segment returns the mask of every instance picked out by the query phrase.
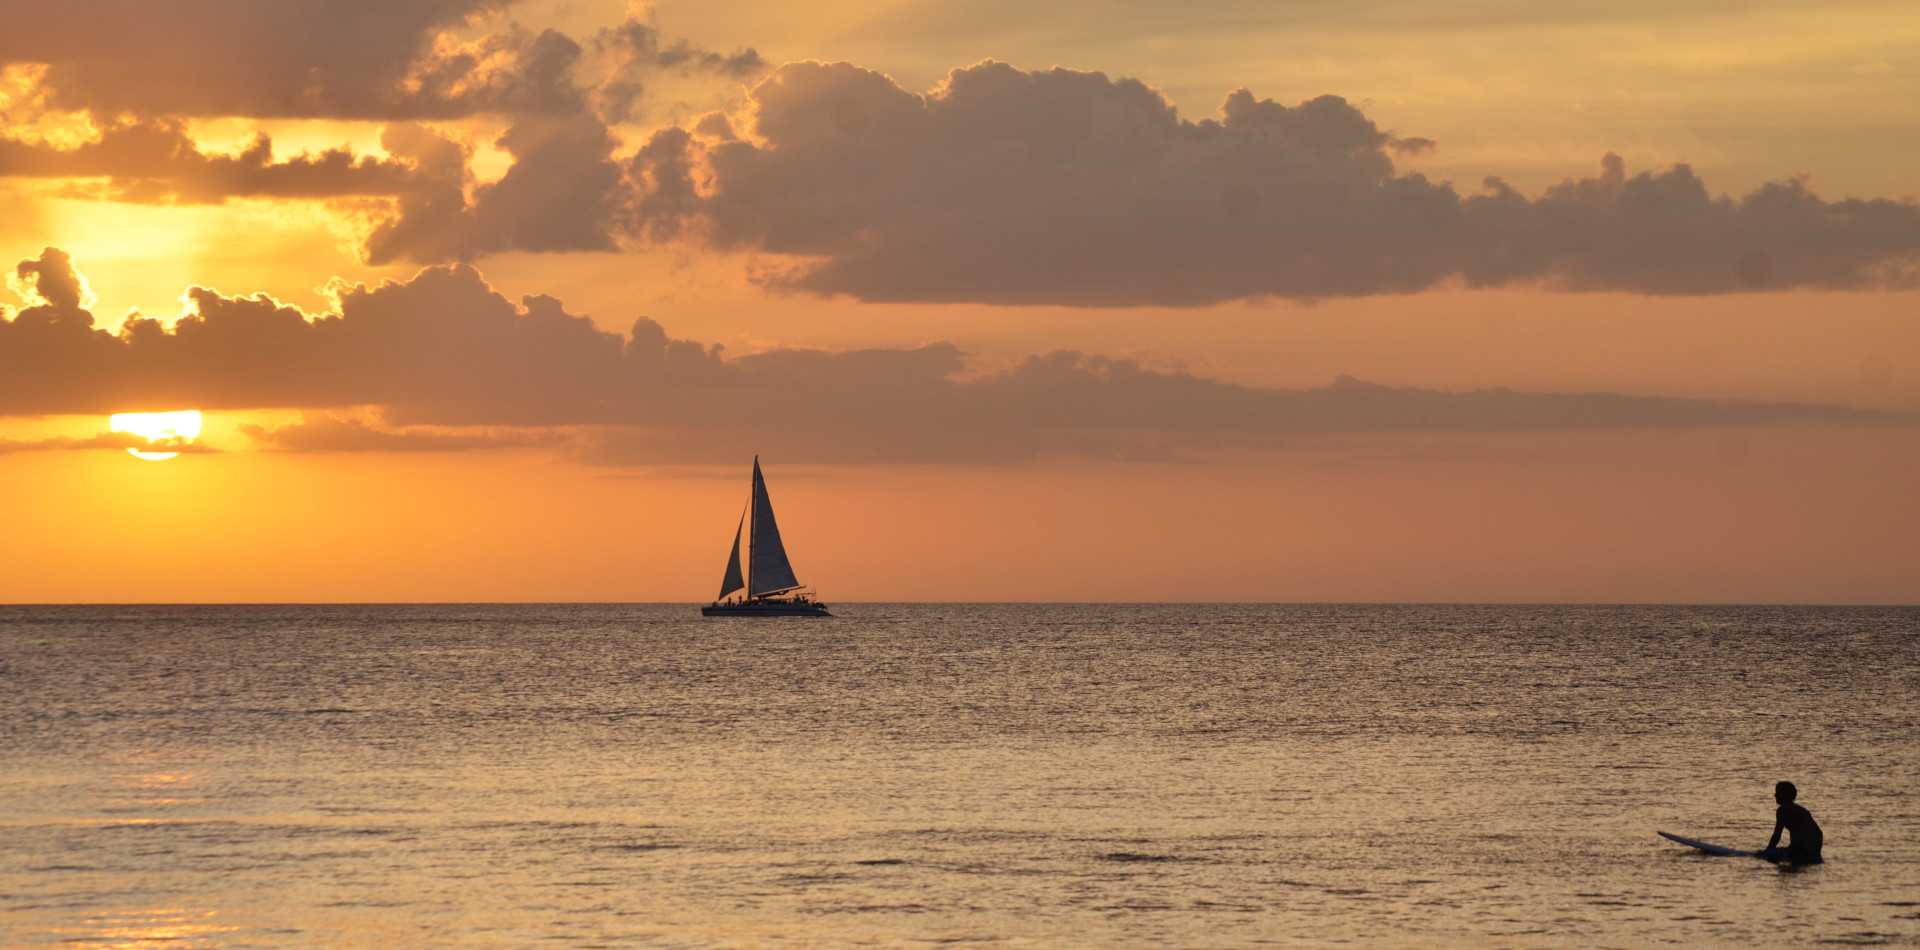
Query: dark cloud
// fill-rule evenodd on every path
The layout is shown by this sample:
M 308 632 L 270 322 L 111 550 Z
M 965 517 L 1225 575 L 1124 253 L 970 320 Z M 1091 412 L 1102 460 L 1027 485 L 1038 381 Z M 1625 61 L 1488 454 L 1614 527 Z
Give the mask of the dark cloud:
M 731 121 L 724 113 L 714 112 L 703 115 L 695 124 L 695 132 L 708 139 L 721 142 L 734 141 L 737 137 Z
M 70 255 L 56 248 L 46 248 L 37 259 L 19 263 L 9 284 L 28 306 L 10 315 L 0 309 L 0 407 L 0 413 L 18 415 L 60 411 L 63 405 L 85 406 L 78 411 L 116 411 L 90 401 L 81 393 L 87 385 L 109 386 L 126 365 L 124 344 L 93 327 L 85 279 L 73 268 Z
M 464 198 L 467 179 L 466 155 L 460 146 L 421 127 L 387 130 L 387 148 L 414 161 L 422 170 L 422 187 L 402 198 L 398 214 L 378 227 L 366 243 L 369 262 L 469 260 L 482 254 L 505 251 L 614 251 L 614 225 L 626 197 L 621 170 L 612 157 L 616 144 L 606 125 L 588 112 L 570 116 L 526 118 L 512 126 L 496 143 L 512 154 L 514 161 L 501 180 L 479 187 L 471 204 Z
M 1276 442 L 1328 433 L 1516 431 L 1796 423 L 1920 424 L 1915 415 L 1796 404 L 1758 405 L 1600 393 L 1452 392 L 1390 387 L 1343 378 L 1325 387 L 1297 391 L 1251 387 L 1075 352 L 1038 355 L 1002 372 L 970 376 L 964 353 L 949 344 L 839 352 L 779 350 L 726 360 L 718 347 L 673 338 L 658 324 L 642 317 L 625 336 L 606 332 L 547 295 L 505 299 L 467 266 L 430 268 L 408 281 L 340 290 L 337 311 L 314 318 L 265 296 L 229 297 L 201 287 L 188 291 L 194 312 L 171 327 L 135 318 L 116 336 L 97 330 L 79 300 L 80 279 L 64 255 L 51 249 L 20 272 L 34 304 L 0 325 L 0 415 L 103 412 L 155 408 L 379 407 L 384 425 L 322 419 L 301 427 L 256 432 L 266 443 L 310 451 L 469 448 L 539 438 L 510 428 L 580 427 L 591 459 L 681 461 L 735 457 L 758 446 L 798 461 L 1000 461 L 1055 454 L 1139 457 Z M 445 427 L 484 427 L 484 432 L 448 432 Z
M 94 0 L 77 4 L 0 0 L 0 64 L 44 64 L 43 92 L 49 108 L 92 111 L 95 115 L 305 117 L 401 120 L 451 119 L 479 114 L 570 115 L 598 104 L 612 123 L 632 116 L 649 76 L 667 70 L 747 79 L 766 65 L 751 47 L 727 54 L 664 38 L 655 26 L 635 20 L 598 32 L 588 47 L 557 30 L 536 30 L 489 15 L 509 7 L 510 0 L 323 0 L 283 4 L 249 0 L 168 0 L 160 10 L 146 0 Z M 584 77 L 581 71 L 596 65 L 601 76 Z
M 0 178 L 107 179 L 105 188 L 70 187 L 72 196 L 137 201 L 219 202 L 231 197 L 315 198 L 373 196 L 394 198 L 392 213 L 374 227 L 363 250 L 370 263 L 462 261 L 501 251 L 610 251 L 628 228 L 636 199 L 643 214 L 665 214 L 668 200 L 689 200 L 658 189 L 666 180 L 646 180 L 657 193 L 637 200 L 629 188 L 608 124 L 632 117 L 646 77 L 666 71 L 744 78 L 765 68 L 751 48 L 724 54 L 664 39 L 654 26 L 633 20 L 596 35 L 591 52 L 567 35 L 474 17 L 506 4 L 492 0 L 437 0 L 406 4 L 337 2 L 287 5 L 219 0 L 183 0 L 158 17 L 146 5 L 109 0 L 85 9 L 19 8 L 0 0 L 0 11 L 16 29 L 0 37 L 0 62 L 44 63 L 38 102 L 49 108 L 94 110 L 97 140 L 69 148 L 22 138 L 0 138 Z M 357 157 L 344 148 L 277 161 L 264 134 L 238 155 L 205 154 L 189 135 L 182 116 L 215 115 L 445 119 L 481 113 L 509 115 L 513 121 L 496 143 L 513 157 L 502 180 L 475 186 L 467 147 L 422 124 L 397 120 L 382 131 L 391 160 Z M 478 24 L 492 29 L 475 37 L 457 29 Z
M 1491 179 L 1484 192 L 1464 199 L 1451 185 L 1396 172 L 1391 155 L 1429 151 L 1432 140 L 1393 136 L 1344 99 L 1327 95 L 1290 107 L 1237 90 L 1214 118 L 1186 121 L 1159 93 L 1136 81 L 1064 69 L 1030 72 L 990 61 L 957 71 L 930 95 L 910 94 L 884 75 L 847 64 L 797 63 L 778 68 L 751 92 L 751 140 L 696 141 L 659 139 L 637 158 L 637 229 L 654 236 L 697 227 L 713 244 L 797 255 L 802 263 L 769 279 L 774 286 L 863 299 L 1081 305 L 1193 305 L 1260 296 L 1308 297 L 1417 291 L 1457 277 L 1479 286 L 1533 281 L 1564 289 L 1704 293 L 1786 287 L 1844 288 L 1914 284 L 1920 267 L 1920 205 L 1886 200 L 1825 201 L 1799 180 L 1768 185 L 1741 199 L 1714 196 L 1686 165 L 1630 177 L 1612 155 L 1598 178 L 1569 181 L 1531 199 Z M 690 208 L 678 169 L 699 160 L 709 181 Z M 649 204 L 644 195 L 664 188 L 673 199 Z
M 622 173 L 611 157 L 616 144 L 604 124 L 589 114 L 560 119 L 526 120 L 508 130 L 497 143 L 514 156 L 514 164 L 502 179 L 479 190 L 472 210 L 479 240 L 505 248 L 540 251 L 611 250 L 615 247 L 609 234 L 618 198 L 617 187 Z
M 1408 156 L 1417 156 L 1431 154 L 1437 150 L 1438 144 L 1435 140 L 1423 137 L 1391 138 L 1387 144 L 1397 153 Z
M 396 211 L 370 234 L 365 247 L 366 258 L 377 264 L 399 259 L 438 261 L 466 259 L 476 253 L 466 193 L 470 178 L 467 148 L 425 126 L 397 123 L 382 130 L 382 145 L 389 153 L 409 162 L 417 169 L 417 186 L 400 197 Z
M 115 335 L 95 327 L 92 313 L 65 301 L 32 305 L 0 324 L 0 415 L 120 411 L 187 406 L 203 408 L 385 406 L 396 423 L 537 424 L 632 419 L 646 387 L 667 387 L 720 366 L 717 352 L 671 340 L 651 321 L 638 321 L 631 339 L 605 333 L 549 296 L 527 296 L 516 304 L 492 290 L 472 268 L 429 268 L 407 282 L 340 289 L 337 312 L 313 318 L 266 295 L 230 297 L 200 286 L 188 289 L 189 313 L 171 326 L 136 315 Z M 34 266 L 40 285 L 64 286 L 78 280 L 64 254 L 50 249 Z
M 50 106 L 104 115 L 306 117 L 386 119 L 459 117 L 479 113 L 547 114 L 579 111 L 586 102 L 572 75 L 582 47 L 560 33 L 510 27 L 464 43 L 450 35 L 486 11 L 507 5 L 501 0 L 325 0 L 297 3 L 264 3 L 253 0 L 168 0 L 163 9 L 143 0 L 94 0 L 76 5 L 0 0 L 0 63 L 35 63 L 47 66 L 43 84 Z
M 615 59 L 610 73 L 595 90 L 600 112 L 521 117 L 496 143 L 514 157 L 502 180 L 478 188 L 468 203 L 467 154 L 458 145 L 422 127 L 388 128 L 385 145 L 390 152 L 410 159 L 423 170 L 421 186 L 403 197 L 397 214 L 377 228 L 366 245 L 370 263 L 462 261 L 501 251 L 616 251 L 620 237 L 633 231 L 662 240 L 677 234 L 678 221 L 693 213 L 697 204 L 689 135 L 678 129 L 667 129 L 623 166 L 613 158 L 617 144 L 608 126 L 631 118 L 647 75 L 663 69 L 707 72 L 742 78 L 763 70 L 765 64 L 751 48 L 728 55 L 701 50 L 682 41 L 663 46 L 658 29 L 633 19 L 603 31 L 593 41 L 596 51 Z
M 1539 274 L 1571 290 L 1631 290 L 1654 293 L 1706 293 L 1798 287 L 1850 288 L 1914 286 L 1920 275 L 1920 205 L 1881 199 L 1827 202 L 1812 192 L 1805 178 L 1767 184 L 1742 198 L 1715 197 L 1687 164 L 1628 177 L 1623 159 L 1609 153 L 1599 177 L 1565 181 L 1530 201 L 1497 179 L 1488 179 L 1484 193 L 1465 200 L 1464 275 L 1474 285 L 1501 284 Z
M 657 28 L 650 24 L 630 18 L 618 26 L 600 30 L 593 42 L 594 49 L 613 61 L 608 75 L 595 90 L 595 99 L 606 122 L 617 123 L 636 118 L 637 106 L 645 90 L 648 77 L 665 69 L 683 73 L 706 73 L 744 80 L 764 71 L 767 65 L 756 49 L 743 48 L 731 53 L 723 53 L 698 47 L 683 39 L 666 44 Z
M 630 160 L 628 170 L 629 180 L 638 184 L 632 206 L 632 224 L 646 239 L 664 241 L 680 235 L 700 211 L 702 202 L 696 181 L 697 171 L 691 159 L 691 136 L 682 129 L 670 128 L 656 133 Z
M 91 306 L 90 291 L 85 280 L 73 266 L 70 255 L 57 248 L 47 247 L 38 258 L 19 262 L 16 266 L 13 279 L 9 283 L 18 295 L 30 305 L 29 314 L 38 309 L 42 314 L 31 319 L 58 320 L 80 313 L 82 307 Z
M 109 124 L 97 140 L 69 148 L 0 138 L 0 177 L 67 178 L 110 178 L 113 196 L 123 200 L 167 199 L 196 202 L 218 202 L 230 197 L 320 198 L 347 195 L 397 195 L 416 188 L 414 169 L 404 162 L 358 157 L 341 148 L 275 162 L 269 137 L 260 134 L 247 149 L 236 155 L 203 154 L 177 119 Z
M 589 108 L 576 71 L 585 50 L 557 31 L 534 33 L 514 25 L 464 44 L 436 44 L 434 58 L 418 61 L 400 84 L 403 99 L 373 111 L 383 117 L 444 117 L 479 112 L 511 113 L 515 119 L 496 143 L 514 158 L 502 180 L 474 187 L 468 148 L 425 125 L 398 121 L 383 129 L 383 145 L 394 159 L 360 158 L 341 148 L 274 162 L 271 141 L 263 134 L 236 156 L 204 153 L 176 115 L 128 119 L 110 111 L 96 140 L 72 147 L 0 137 L 0 177 L 108 178 L 104 191 L 74 190 L 76 196 L 138 201 L 219 202 L 231 197 L 323 198 L 349 195 L 394 197 L 395 207 L 370 235 L 364 250 L 371 263 L 458 261 L 503 251 L 604 251 L 616 249 L 637 200 L 644 215 L 665 214 L 668 200 L 690 205 L 692 185 L 679 195 L 662 189 L 673 182 L 642 178 L 653 193 L 636 200 L 613 153 L 617 145 L 607 123 L 627 118 L 640 95 L 643 76 L 667 70 L 746 77 L 764 66 L 752 49 L 723 55 L 678 42 L 665 45 L 654 27 L 631 21 L 596 38 L 595 52 L 615 60 L 596 95 L 619 100 L 604 119 Z M 234 105 L 173 111 L 278 115 L 288 109 Z M 247 5 L 240 26 L 260 27 L 281 22 L 257 5 Z M 658 155 L 664 166 L 688 175 L 687 143 L 673 139 L 678 155 Z M 257 62 L 246 67 L 270 73 L 243 87 L 265 95 L 273 85 L 271 70 Z M 189 17 L 233 11 L 217 3 L 186 6 Z M 316 89 L 329 89 L 325 75 L 311 74 Z M 81 50 L 84 43 L 54 43 L 56 49 Z M 451 5 L 470 13 L 485 4 Z M 447 18 L 419 19 L 423 29 Z M 646 232 L 665 238 L 669 232 L 654 226 Z

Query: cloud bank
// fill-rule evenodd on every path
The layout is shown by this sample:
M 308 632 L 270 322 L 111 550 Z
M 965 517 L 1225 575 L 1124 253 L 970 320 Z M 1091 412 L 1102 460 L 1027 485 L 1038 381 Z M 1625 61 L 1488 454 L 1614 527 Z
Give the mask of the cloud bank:
M 374 195 L 392 203 L 360 249 L 371 264 L 470 262 L 494 253 L 639 251 L 682 242 L 758 254 L 754 277 L 776 290 L 868 300 L 1083 306 L 1202 306 L 1230 300 L 1407 293 L 1450 285 L 1671 294 L 1920 287 L 1920 206 L 1909 200 L 1821 197 L 1805 177 L 1786 177 L 1739 196 L 1717 193 L 1685 163 L 1638 173 L 1609 153 L 1595 173 L 1528 195 L 1493 177 L 1466 190 L 1401 167 L 1442 144 L 1384 129 L 1352 102 L 1331 94 L 1288 105 L 1236 89 L 1211 117 L 1189 118 L 1142 81 L 1062 68 L 1026 70 L 990 60 L 956 70 L 925 94 L 851 63 L 793 62 L 772 70 L 751 47 L 727 53 L 672 40 L 639 17 L 579 37 L 519 25 L 505 0 L 343 0 L 306 4 L 179 0 L 162 17 L 135 0 L 61 6 L 1 0 L 0 68 L 30 70 L 38 109 L 86 111 L 99 138 L 66 148 L 23 138 L 0 138 L 0 177 L 108 178 L 100 198 L 215 202 L 237 196 L 292 199 Z M 276 161 L 264 137 L 239 155 L 205 155 L 186 133 L 183 116 L 383 120 L 386 159 L 335 150 Z M 668 71 L 756 82 L 738 110 L 655 131 L 645 143 L 626 149 L 613 128 L 639 120 L 650 83 Z M 477 116 L 507 120 L 498 144 L 513 160 L 500 181 L 475 182 L 468 148 L 429 124 Z
M 880 73 L 843 63 L 784 65 L 753 89 L 744 136 L 696 137 L 671 129 L 634 157 L 637 231 L 696 234 L 716 245 L 795 255 L 802 262 L 769 278 L 774 287 L 867 300 L 1086 305 L 1198 305 L 1233 299 L 1411 292 L 1455 279 L 1473 287 L 1535 282 L 1566 290 L 1711 293 L 1796 287 L 1847 288 L 1913 286 L 1920 277 L 1920 206 L 1891 199 L 1824 201 L 1801 178 L 1772 183 L 1740 198 L 1715 195 L 1687 165 L 1629 176 L 1619 156 L 1606 155 L 1598 177 L 1569 180 L 1531 198 L 1490 177 L 1474 195 L 1395 168 L 1394 158 L 1435 148 L 1429 139 L 1395 137 L 1343 98 L 1326 95 L 1291 107 L 1236 90 L 1211 119 L 1186 120 L 1159 93 L 1137 81 L 1063 69 L 1031 71 L 989 61 L 956 71 L 928 95 L 908 92 Z
M 405 282 L 336 287 L 337 309 L 314 317 L 263 295 L 234 297 L 196 286 L 187 293 L 192 310 L 173 325 L 136 317 L 116 335 L 94 328 L 81 278 L 64 252 L 52 249 L 16 268 L 15 282 L 30 306 L 0 320 L 0 415 L 91 413 L 187 407 L 206 409 L 378 407 L 383 425 L 319 416 L 307 424 L 252 432 L 261 443 L 296 451 L 442 450 L 547 444 L 554 430 L 568 429 L 594 460 L 668 462 L 731 459 L 758 447 L 798 461 L 1008 461 L 1045 455 L 1158 456 L 1333 433 L 1529 431 L 1804 423 L 1915 425 L 1914 415 L 1797 404 L 1747 404 L 1602 393 L 1452 392 L 1385 386 L 1343 377 L 1324 387 L 1296 390 L 1251 387 L 1079 352 L 1037 354 L 1002 372 L 977 373 L 952 344 L 836 352 L 784 349 L 727 359 L 719 347 L 672 338 L 659 323 L 640 317 L 626 335 L 605 332 L 549 295 L 504 298 L 469 265 L 428 268 Z

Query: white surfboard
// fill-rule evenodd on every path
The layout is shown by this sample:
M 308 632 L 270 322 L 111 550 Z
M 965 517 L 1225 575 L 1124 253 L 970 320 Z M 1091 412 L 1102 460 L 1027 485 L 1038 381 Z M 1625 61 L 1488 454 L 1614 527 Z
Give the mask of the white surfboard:
M 1659 831 L 1660 836 L 1676 843 L 1696 849 L 1709 855 L 1739 857 L 1761 857 L 1759 852 L 1732 848 L 1683 837 L 1665 832 Z

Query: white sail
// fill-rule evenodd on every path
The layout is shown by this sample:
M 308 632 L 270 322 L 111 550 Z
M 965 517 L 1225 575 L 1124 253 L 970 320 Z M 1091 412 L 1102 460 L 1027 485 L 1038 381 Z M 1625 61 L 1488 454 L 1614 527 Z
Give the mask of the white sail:
M 757 457 L 754 461 L 752 481 L 752 518 L 749 546 L 748 595 L 753 597 L 784 592 L 800 587 L 784 549 Z
M 743 511 L 741 522 L 736 528 L 736 534 L 731 547 L 721 589 L 717 599 L 722 599 L 745 586 L 742 574 L 740 554 L 740 546 L 746 515 Z

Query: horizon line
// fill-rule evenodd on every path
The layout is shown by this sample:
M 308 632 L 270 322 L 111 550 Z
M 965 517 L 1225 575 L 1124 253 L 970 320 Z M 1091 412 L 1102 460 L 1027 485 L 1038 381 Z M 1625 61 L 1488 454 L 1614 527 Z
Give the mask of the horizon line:
M 1386 607 L 1409 606 L 1488 607 L 1755 607 L 1920 608 L 1920 601 L 1772 601 L 1712 600 L 1690 601 L 1641 600 L 1604 601 L 1454 600 L 1167 600 L 1013 600 L 838 600 L 831 603 L 850 606 L 1240 606 L 1313 607 L 1344 606 Z M 339 607 L 470 606 L 474 607 L 549 606 L 662 607 L 700 607 L 712 601 L 465 600 L 211 601 L 0 601 L 0 608 L 113 607 Z

